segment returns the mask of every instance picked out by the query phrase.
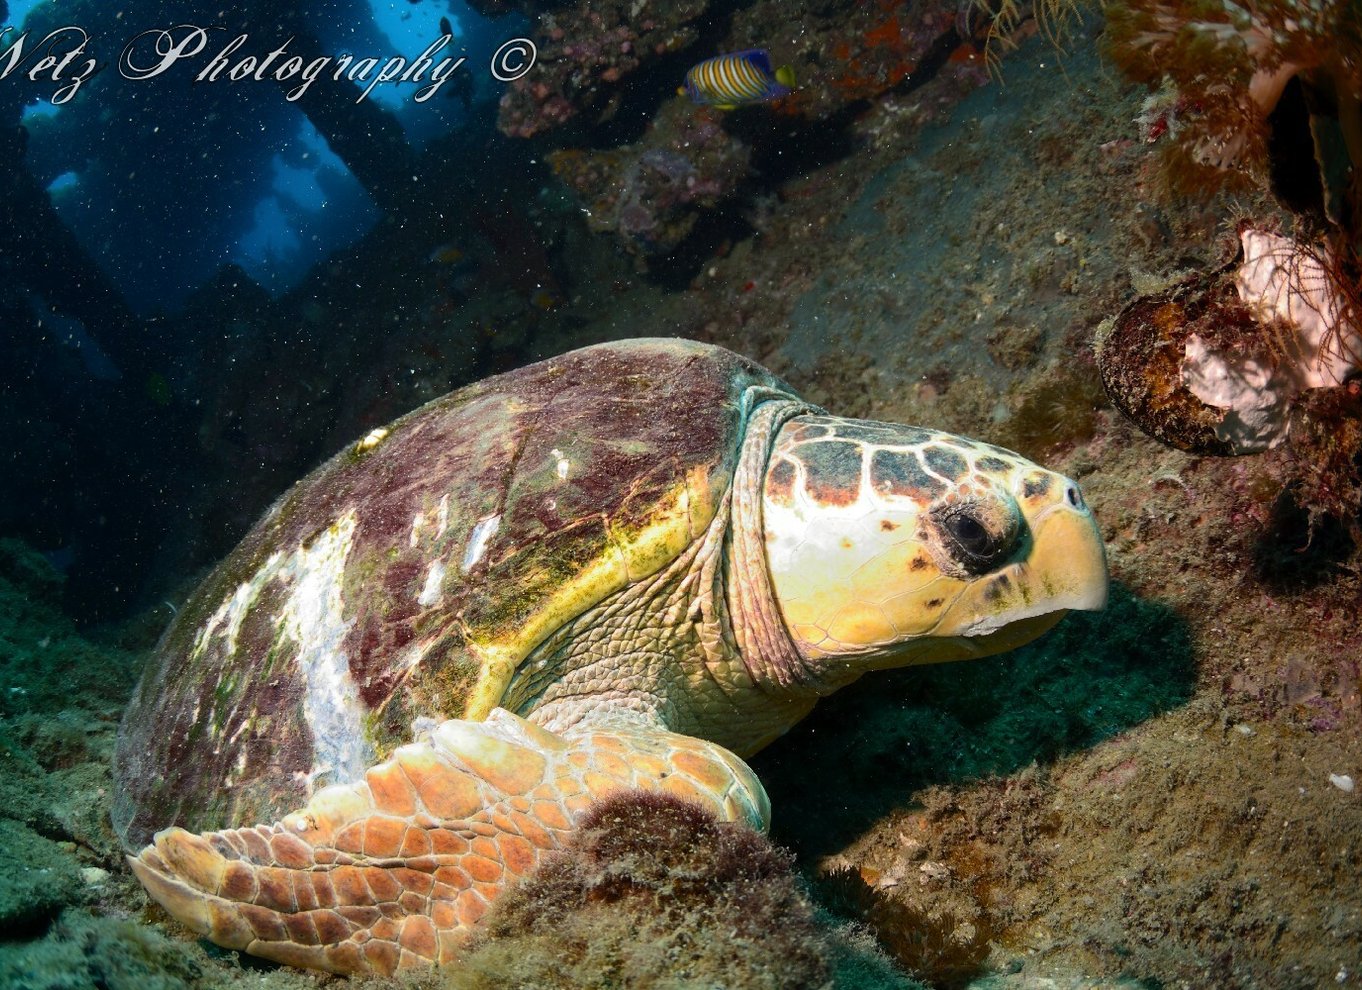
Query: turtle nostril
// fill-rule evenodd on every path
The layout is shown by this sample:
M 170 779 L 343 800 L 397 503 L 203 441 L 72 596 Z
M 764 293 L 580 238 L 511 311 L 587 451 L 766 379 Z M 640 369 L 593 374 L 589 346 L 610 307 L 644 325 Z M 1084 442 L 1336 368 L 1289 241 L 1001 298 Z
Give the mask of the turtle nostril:
M 1065 496 L 1067 501 L 1074 509 L 1082 509 L 1084 506 L 1083 497 L 1077 485 L 1071 483 L 1066 486 Z

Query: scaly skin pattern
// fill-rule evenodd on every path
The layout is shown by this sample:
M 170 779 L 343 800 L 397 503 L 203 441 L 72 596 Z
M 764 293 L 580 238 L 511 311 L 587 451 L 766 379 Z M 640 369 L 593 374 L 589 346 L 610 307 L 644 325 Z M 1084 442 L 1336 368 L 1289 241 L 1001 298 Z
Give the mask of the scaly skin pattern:
M 534 870 L 545 853 L 561 846 L 579 815 L 597 799 L 620 789 L 650 789 L 696 802 L 720 817 L 764 829 L 770 813 L 764 789 L 744 763 L 714 744 L 622 721 L 558 736 L 497 708 L 484 723 L 450 719 L 368 771 L 361 783 L 323 788 L 307 806 L 273 825 L 196 834 L 172 827 L 129 862 L 148 891 L 179 920 L 221 945 L 291 965 L 348 973 L 392 974 L 402 969 L 451 963 L 491 902 L 504 887 Z
M 916 427 L 810 414 L 792 420 L 781 433 L 765 476 L 763 521 L 768 566 L 786 625 L 804 658 L 826 661 L 857 657 L 846 669 L 849 677 L 888 666 L 979 657 L 1012 648 L 1036 636 L 1070 609 L 1101 609 L 1106 597 L 1106 567 L 1100 532 L 1076 484 L 1008 450 L 967 438 Z

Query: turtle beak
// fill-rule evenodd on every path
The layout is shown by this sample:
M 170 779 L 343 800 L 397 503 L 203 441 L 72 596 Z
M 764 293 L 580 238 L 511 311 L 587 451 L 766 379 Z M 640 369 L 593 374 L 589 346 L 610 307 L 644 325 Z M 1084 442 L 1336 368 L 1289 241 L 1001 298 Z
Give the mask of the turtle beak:
M 1036 518 L 1036 545 L 1033 557 L 1035 573 L 1055 589 L 1056 605 L 1086 612 L 1099 612 L 1107 606 L 1107 553 L 1102 544 L 1102 532 L 1076 484 L 1069 480 L 1064 488 L 1064 500 L 1046 510 Z
M 1103 542 L 1095 519 L 1078 493 L 1077 486 L 1070 482 L 1072 495 L 1067 493 L 1064 502 L 1052 506 L 1039 516 L 1034 525 L 1034 548 L 1027 562 L 1027 568 L 1034 586 L 1040 591 L 1051 609 L 1099 611 L 1106 606 L 1109 580 Z M 1071 501 L 1071 497 L 1077 499 L 1077 507 Z
M 1030 541 L 1024 557 L 973 583 L 948 607 L 939 628 L 952 630 L 954 635 L 971 639 L 982 656 L 1023 645 L 1046 630 L 1070 610 L 1097 611 L 1105 607 L 1108 591 L 1108 576 L 1104 548 L 1099 529 L 1076 484 L 1064 478 L 1053 498 L 1029 519 Z

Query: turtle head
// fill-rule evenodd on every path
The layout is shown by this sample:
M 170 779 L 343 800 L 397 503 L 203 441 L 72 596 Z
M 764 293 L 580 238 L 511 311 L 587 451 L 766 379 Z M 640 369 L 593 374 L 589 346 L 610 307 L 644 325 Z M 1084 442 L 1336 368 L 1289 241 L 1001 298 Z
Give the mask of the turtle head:
M 763 483 L 763 524 L 771 588 L 797 651 L 826 684 L 836 686 L 873 669 L 984 656 L 1020 646 L 1046 631 L 1069 609 L 1101 610 L 1108 594 L 1103 544 L 1093 517 L 1076 483 L 1008 451 L 957 436 L 918 428 L 812 415 L 789 420 L 776 438 Z

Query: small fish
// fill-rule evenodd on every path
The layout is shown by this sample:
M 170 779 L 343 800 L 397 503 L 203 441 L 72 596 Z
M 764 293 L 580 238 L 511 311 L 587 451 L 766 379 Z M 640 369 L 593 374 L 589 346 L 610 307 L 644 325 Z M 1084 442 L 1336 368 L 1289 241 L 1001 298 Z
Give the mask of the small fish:
M 732 109 L 739 106 L 765 102 L 787 95 L 797 85 L 793 69 L 787 65 L 773 70 L 769 53 L 762 48 L 720 55 L 698 63 L 687 72 L 684 87 L 677 92 L 689 96 L 693 102 L 722 109 Z

